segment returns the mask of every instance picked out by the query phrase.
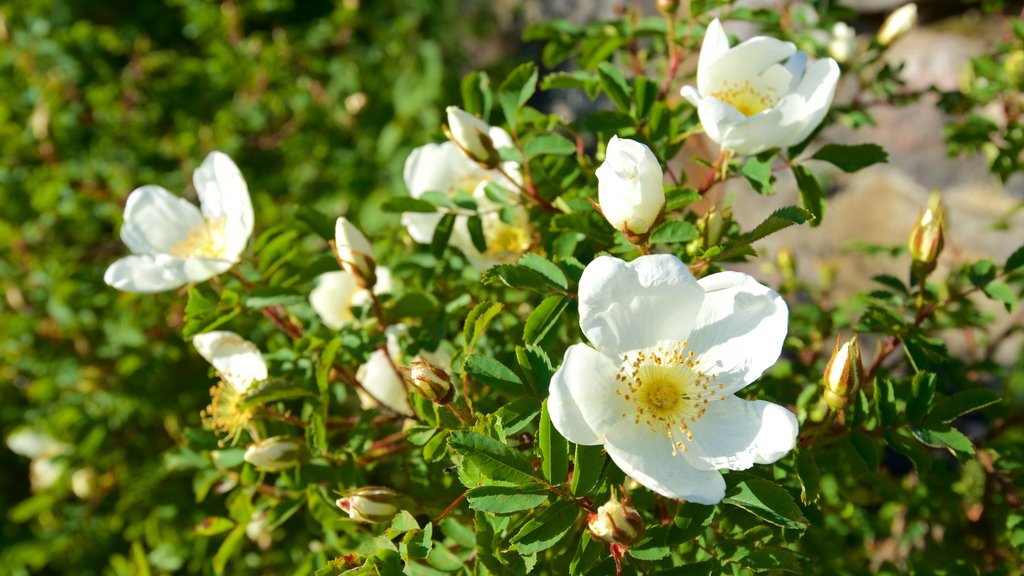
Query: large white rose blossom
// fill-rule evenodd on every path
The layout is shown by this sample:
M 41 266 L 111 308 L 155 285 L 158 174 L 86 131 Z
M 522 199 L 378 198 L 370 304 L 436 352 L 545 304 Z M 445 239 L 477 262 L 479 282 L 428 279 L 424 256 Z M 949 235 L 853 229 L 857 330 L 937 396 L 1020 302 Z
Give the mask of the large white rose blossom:
M 254 215 L 247 185 L 235 163 L 225 154 L 215 151 L 210 153 L 193 174 L 193 183 L 200 201 L 200 208 L 159 186 L 147 185 L 136 189 L 128 196 L 120 236 L 132 254 L 115 262 L 106 270 L 104 281 L 113 288 L 124 291 L 148 293 L 172 290 L 191 283 L 200 282 L 225 272 L 238 262 L 252 232 Z
M 661 213 L 665 203 L 662 168 L 650 148 L 639 142 L 613 136 L 607 146 L 605 160 L 597 169 L 599 205 L 604 216 L 615 229 L 635 234 L 646 234 Z
M 458 214 L 449 243 L 459 249 L 476 269 L 483 270 L 495 264 L 513 262 L 529 248 L 531 243 L 531 230 L 526 209 L 516 203 L 508 207 L 511 217 L 508 222 L 501 218 L 502 206 L 487 198 L 485 190 L 487 184 L 492 182 L 502 188 L 514 202 L 518 202 L 518 187 L 506 175 L 519 180 L 519 165 L 514 162 L 502 162 L 502 171 L 485 169 L 467 157 L 451 142 L 428 144 L 414 149 L 406 159 L 403 175 L 405 184 L 412 198 L 419 198 L 428 192 L 440 192 L 452 198 L 459 190 L 471 194 L 480 213 L 487 251 L 480 252 L 473 243 L 468 229 L 468 214 Z M 402 216 L 402 222 L 415 242 L 429 244 L 443 215 L 441 212 L 425 213 L 406 212 Z M 513 146 L 511 137 L 501 128 L 491 127 L 489 134 L 496 148 Z
M 592 345 L 571 345 L 551 381 L 548 405 L 553 424 L 569 441 L 585 445 L 603 445 L 610 457 L 628 476 L 661 495 L 706 504 L 718 503 L 724 496 L 725 483 L 718 469 L 744 470 L 756 463 L 773 463 L 794 447 L 798 431 L 797 419 L 787 408 L 767 402 L 743 400 L 734 394 L 756 379 L 777 360 L 787 331 L 788 309 L 779 294 L 738 272 L 720 272 L 697 281 L 678 257 L 651 254 L 628 263 L 609 256 L 598 257 L 586 267 L 579 284 L 579 324 Z
M 685 86 L 680 93 L 697 108 L 701 123 L 707 135 L 723 149 L 742 154 L 755 154 L 768 149 L 793 146 L 805 140 L 823 120 L 832 102 L 839 76 L 839 65 L 831 58 L 820 59 L 807 67 L 807 55 L 798 51 L 793 43 L 763 36 L 753 37 L 732 48 L 720 22 L 716 18 L 707 28 L 698 61 L 697 87 Z
M 356 319 L 351 309 L 369 305 L 373 297 L 369 290 L 360 287 L 358 278 L 348 271 L 340 270 L 320 275 L 309 297 L 310 304 L 321 320 L 329 328 L 336 331 Z M 382 266 L 375 269 L 376 281 L 373 288 L 373 293 L 382 294 L 390 292 L 392 288 L 392 277 L 389 269 Z

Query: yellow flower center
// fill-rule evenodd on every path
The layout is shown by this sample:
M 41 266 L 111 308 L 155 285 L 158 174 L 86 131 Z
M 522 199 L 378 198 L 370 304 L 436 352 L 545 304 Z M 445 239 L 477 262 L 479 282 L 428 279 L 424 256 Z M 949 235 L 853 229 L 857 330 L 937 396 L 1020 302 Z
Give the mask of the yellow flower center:
M 252 409 L 243 406 L 245 394 L 237 389 L 235 385 L 226 380 L 223 380 L 210 389 L 211 399 L 210 405 L 200 412 L 201 422 L 209 429 L 215 433 L 224 435 L 233 444 L 237 441 L 241 434 L 247 427 L 252 418 Z M 219 444 L 223 446 L 225 441 L 220 440 Z
M 499 218 L 495 218 L 486 228 L 487 252 L 493 255 L 507 254 L 514 257 L 526 251 L 530 245 L 530 237 L 528 231 L 525 227 L 503 222 Z
M 758 91 L 746 80 L 741 84 L 726 83 L 723 89 L 710 94 L 715 98 L 731 105 L 743 115 L 749 117 L 774 106 L 775 100 L 771 94 Z
M 715 375 L 709 376 L 699 369 L 699 361 L 692 350 L 686 351 L 686 342 L 674 342 L 651 350 L 641 351 L 625 355 L 616 378 L 620 384 L 615 392 L 633 405 L 633 412 L 621 414 L 623 418 L 632 418 L 636 424 L 644 422 L 654 431 L 665 433 L 672 442 L 674 455 L 687 450 L 686 442 L 693 442 L 693 433 L 689 426 L 705 415 L 709 401 L 724 398 L 722 384 L 718 383 Z
M 190 228 L 187 237 L 171 247 L 168 253 L 172 256 L 182 259 L 193 258 L 208 258 L 219 259 L 223 257 L 226 246 L 226 216 L 215 220 L 206 219 Z

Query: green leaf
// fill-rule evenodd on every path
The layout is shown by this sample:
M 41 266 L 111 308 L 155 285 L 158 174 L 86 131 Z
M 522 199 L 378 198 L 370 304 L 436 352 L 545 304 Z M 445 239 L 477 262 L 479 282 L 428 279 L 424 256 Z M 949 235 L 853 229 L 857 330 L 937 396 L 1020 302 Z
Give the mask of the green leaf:
M 551 330 L 557 327 L 561 315 L 568 306 L 570 299 L 561 295 L 555 295 L 545 298 L 529 316 L 525 324 L 523 338 L 525 343 L 529 345 L 536 345 L 549 334 Z
M 1021 245 L 1009 256 L 1004 266 L 1004 272 L 1009 273 L 1019 268 L 1024 267 L 1024 245 Z
M 520 531 L 511 539 L 512 549 L 524 554 L 533 554 L 547 549 L 553 546 L 562 539 L 574 524 L 579 514 L 579 510 L 574 501 L 560 500 L 547 507 L 543 512 L 526 523 Z
M 306 386 L 281 379 L 269 379 L 250 389 L 246 394 L 241 403 L 241 407 L 246 408 L 257 406 L 273 402 L 303 398 L 318 397 L 318 392 Z
M 996 275 L 996 269 L 994 263 L 988 259 L 983 259 L 973 264 L 968 271 L 968 277 L 974 286 L 981 287 L 992 281 Z
M 213 536 L 227 531 L 237 526 L 236 522 L 228 518 L 216 516 L 209 516 L 197 525 L 195 529 L 196 534 L 202 536 Z
M 533 253 L 527 253 L 518 260 L 517 265 L 533 271 L 540 275 L 550 285 L 564 290 L 568 288 L 568 281 L 565 275 L 559 267 L 539 254 Z
M 811 223 L 812 228 L 820 225 L 823 220 L 825 207 L 825 196 L 818 180 L 813 173 L 804 166 L 794 165 L 792 169 L 794 175 L 800 192 L 801 202 L 804 208 L 808 210 L 814 217 Z
M 875 412 L 881 426 L 886 426 L 899 423 L 894 387 L 892 381 L 879 378 L 876 383 L 875 402 Z
M 930 451 L 922 447 L 916 440 L 911 437 L 909 432 L 903 428 L 898 428 L 894 430 L 888 430 L 883 433 L 883 437 L 890 448 L 908 457 L 920 474 L 926 474 L 930 468 L 931 464 L 931 456 Z
M 486 285 L 503 284 L 511 288 L 528 289 L 543 293 L 555 290 L 560 292 L 565 290 L 567 283 L 564 275 L 558 267 L 539 256 L 535 258 L 523 258 L 528 265 L 518 264 L 509 264 L 492 266 L 483 273 L 480 281 Z M 541 268 L 540 262 L 548 263 L 552 268 Z M 548 272 L 556 273 L 556 276 L 547 276 Z
M 748 182 L 755 191 L 762 195 L 773 193 L 774 176 L 772 170 L 774 155 L 750 156 L 738 171 Z
M 818 500 L 820 489 L 820 472 L 814 457 L 811 451 L 807 449 L 799 449 L 796 454 L 796 460 L 797 472 L 801 487 L 801 501 L 804 505 L 808 505 Z
M 422 213 L 431 213 L 437 211 L 437 206 L 430 202 L 422 199 L 409 197 L 390 197 L 382 203 L 381 208 L 384 212 L 393 213 L 411 212 Z M 328 239 L 333 239 L 333 229 L 332 234 Z
M 985 388 L 975 388 L 958 392 L 952 396 L 943 398 L 934 403 L 929 419 L 936 422 L 950 423 L 958 417 L 981 409 L 1001 401 L 1000 396 L 993 391 Z
M 598 66 L 598 72 L 601 86 L 604 91 L 619 110 L 624 113 L 629 113 L 630 109 L 631 99 L 630 88 L 623 74 L 618 68 L 607 62 L 601 62 Z
M 655 244 L 674 243 L 682 243 L 692 241 L 700 235 L 697 229 L 692 223 L 681 220 L 668 220 L 658 226 L 651 235 L 651 243 Z
M 509 514 L 526 510 L 532 510 L 543 504 L 552 493 L 545 485 L 534 483 L 524 485 L 514 486 L 501 486 L 493 485 L 473 488 L 467 491 L 466 496 L 471 507 L 482 512 L 498 514 Z
M 795 574 L 803 574 L 804 572 L 796 555 L 790 550 L 774 547 L 766 547 L 755 551 L 742 560 L 742 564 L 756 572 L 768 572 L 772 574 L 790 573 Z
M 442 216 L 435 229 L 431 242 L 431 251 L 435 258 L 441 258 L 444 253 L 447 246 L 454 227 L 455 219 L 455 215 L 451 213 L 447 213 Z
M 852 173 L 877 163 L 884 163 L 888 161 L 888 155 L 884 148 L 876 144 L 868 143 L 853 145 L 830 144 L 823 147 L 814 154 L 811 158 L 831 163 L 845 172 Z
M 464 110 L 471 114 L 477 115 L 483 118 L 490 117 L 491 97 L 489 77 L 485 71 L 472 71 L 463 78 L 460 86 Z
M 529 397 L 521 397 L 506 403 L 493 413 L 500 418 L 506 436 L 514 435 L 527 426 L 531 424 L 541 411 L 541 403 L 538 399 Z
M 861 432 L 851 434 L 849 439 L 851 448 L 864 462 L 869 472 L 873 473 L 877 472 L 881 461 L 881 453 L 875 439 Z
M 924 418 L 929 412 L 933 400 L 936 387 L 936 374 L 928 372 L 918 372 L 913 378 L 911 387 L 912 391 L 912 395 L 907 402 L 906 411 L 908 421 L 913 422 L 917 422 Z
M 934 448 L 944 448 L 955 454 L 958 453 L 971 456 L 975 453 L 974 447 L 970 440 L 958 430 L 948 425 L 935 425 L 937 426 L 916 427 L 912 429 L 912 433 L 921 443 Z
M 728 258 L 749 252 L 750 244 L 769 235 L 796 224 L 802 224 L 815 217 L 810 212 L 795 206 L 787 206 L 774 211 L 770 216 L 752 230 L 734 241 L 730 242 L 724 250 L 719 254 L 719 258 Z
M 541 417 L 538 433 L 538 439 L 544 478 L 555 485 L 563 483 L 568 475 L 568 444 L 566 440 L 553 425 L 548 414 L 548 402 L 546 398 L 542 406 Z
M 294 305 L 308 301 L 308 295 L 294 288 L 278 287 L 261 287 L 256 289 L 245 299 L 245 306 L 251 309 L 257 309 L 272 306 L 281 306 Z
M 578 497 L 587 495 L 597 486 L 606 464 L 606 457 L 602 446 L 598 445 L 592 446 L 576 445 L 575 450 L 573 476 L 571 484 L 571 491 L 573 495 Z
M 635 116 L 638 120 L 642 120 L 646 119 L 655 103 L 659 89 L 658 84 L 644 76 L 636 76 L 634 79 L 634 90 L 636 106 Z
M 522 485 L 534 483 L 536 479 L 532 474 L 532 469 L 529 463 L 517 452 L 513 450 L 505 444 L 495 439 L 476 432 L 464 431 L 454 431 L 449 436 L 449 446 L 464 458 L 472 463 L 483 475 L 492 480 Z M 466 486 L 471 489 L 477 486 Z
M 517 346 L 516 355 L 519 366 L 531 387 L 539 397 L 546 397 L 548 393 L 549 382 L 554 372 L 554 368 L 549 358 L 542 348 L 532 345 L 527 347 Z
M 1006 283 L 999 281 L 994 281 L 985 285 L 982 289 L 984 293 L 992 299 L 1003 303 L 1007 311 L 1012 310 L 1017 300 L 1017 296 L 1013 289 Z
M 464 367 L 465 371 L 480 382 L 507 393 L 518 394 L 522 393 L 523 383 L 516 374 L 510 369 L 493 357 L 475 354 L 466 357 Z
M 504 304 L 488 301 L 482 301 L 473 308 L 468 315 L 464 323 L 464 336 L 467 352 L 474 349 L 478 340 L 485 332 L 488 325 L 504 308 Z
M 532 96 L 536 89 L 538 78 L 538 72 L 533 62 L 526 62 L 513 69 L 499 87 L 499 100 L 508 123 L 514 126 L 517 112 Z
M 419 529 L 419 525 L 411 513 L 405 510 L 401 510 L 391 521 L 390 529 L 398 533 L 403 533 Z
M 246 525 L 242 524 L 235 527 L 224 540 L 212 559 L 212 568 L 216 574 L 224 574 L 226 564 L 230 558 L 234 555 L 246 533 Z
M 541 155 L 568 155 L 576 153 L 576 144 L 561 135 L 555 134 L 546 134 L 532 137 L 527 140 L 524 145 L 524 152 L 527 161 Z
M 487 243 L 483 228 L 482 219 L 478 214 L 474 214 L 467 219 L 467 227 L 471 241 L 476 250 L 482 253 L 485 253 L 487 249 Z
M 312 232 L 325 240 L 331 240 L 335 239 L 336 225 L 335 220 L 329 218 L 318 210 L 308 206 L 299 206 L 296 211 L 296 219 L 303 223 Z
M 726 479 L 730 486 L 723 501 L 743 509 L 773 524 L 786 528 L 801 530 L 808 526 L 808 522 L 788 492 L 774 482 L 758 477 L 734 473 L 727 475 Z

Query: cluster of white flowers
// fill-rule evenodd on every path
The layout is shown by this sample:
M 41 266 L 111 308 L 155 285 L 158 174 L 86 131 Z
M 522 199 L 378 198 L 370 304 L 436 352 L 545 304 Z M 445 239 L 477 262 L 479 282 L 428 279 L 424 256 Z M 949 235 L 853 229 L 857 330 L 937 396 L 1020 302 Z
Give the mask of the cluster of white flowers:
M 711 504 L 724 498 L 725 485 L 719 469 L 740 470 L 779 459 L 794 447 L 799 429 L 794 414 L 782 406 L 736 396 L 777 360 L 787 331 L 788 309 L 780 295 L 744 274 L 726 271 L 697 280 L 682 261 L 673 255 L 644 255 L 630 262 L 601 255 L 585 267 L 578 288 L 579 323 L 590 344 L 571 345 L 550 383 L 549 410 L 553 424 L 571 442 L 603 446 L 614 462 L 633 479 L 664 496 Z M 697 87 L 685 86 L 681 94 L 695 106 L 706 134 L 729 153 L 751 154 L 799 144 L 819 126 L 833 99 L 840 68 L 829 57 L 813 63 L 791 43 L 759 35 L 732 48 L 718 19 L 709 24 L 698 61 Z M 254 226 L 248 187 L 232 160 L 215 151 L 196 170 L 193 181 L 201 204 L 200 209 L 156 186 L 140 187 L 128 197 L 121 237 L 133 253 L 108 268 L 105 282 L 123 291 L 142 292 L 170 290 L 225 272 L 239 261 Z M 473 199 L 476 209 L 448 208 L 455 218 L 450 242 L 478 270 L 517 259 L 533 245 L 529 214 L 519 200 L 523 184 L 520 164 L 502 159 L 501 148 L 515 148 L 510 134 L 454 107 L 448 107 L 447 142 L 416 147 L 404 163 L 404 181 L 412 198 L 439 193 L 449 199 Z M 642 244 L 665 215 L 663 169 L 652 149 L 640 142 L 614 136 L 604 149 L 604 161 L 597 170 L 599 209 L 608 222 L 632 241 Z M 320 276 L 308 298 L 325 327 L 335 331 L 359 320 L 353 310 L 375 305 L 376 296 L 392 290 L 391 272 L 376 264 L 371 243 L 347 218 L 337 219 L 333 248 L 341 269 Z M 269 373 L 257 345 L 232 332 L 216 331 L 195 336 L 192 344 L 215 368 L 221 380 L 203 417 L 208 425 L 235 438 L 250 425 L 251 415 L 241 399 Z M 412 418 L 408 381 L 402 374 L 402 325 L 387 326 L 387 340 L 356 373 L 362 405 Z M 245 460 L 274 472 L 297 464 L 303 448 L 286 437 L 253 442 Z M 447 354 L 424 354 L 417 373 L 438 401 L 451 390 L 445 371 Z M 431 243 L 444 212 L 404 213 L 401 220 L 414 242 Z M 855 47 L 852 30 L 837 26 L 831 50 L 838 60 L 848 59 Z M 601 537 L 623 529 L 626 515 L 595 517 L 590 527 Z M 470 236 L 469 219 L 480 216 L 486 248 L 481 251 Z M 356 498 L 338 504 L 354 515 L 364 501 Z M 499 204 L 489 186 L 496 186 L 512 204 Z

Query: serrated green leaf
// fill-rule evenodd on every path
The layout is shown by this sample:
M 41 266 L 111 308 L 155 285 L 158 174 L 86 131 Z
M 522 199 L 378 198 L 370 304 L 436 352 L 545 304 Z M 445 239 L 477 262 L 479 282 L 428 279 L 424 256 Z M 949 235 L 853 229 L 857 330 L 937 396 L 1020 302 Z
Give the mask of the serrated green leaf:
M 527 160 L 543 155 L 568 155 L 576 153 L 576 144 L 561 135 L 555 134 L 545 134 L 529 138 L 524 145 L 524 153 Z
M 796 454 L 796 462 L 797 472 L 801 487 L 801 501 L 804 505 L 808 505 L 816 501 L 819 497 L 820 485 L 820 472 L 814 457 L 811 451 L 807 449 L 799 449 Z
M 952 396 L 941 398 L 934 403 L 930 415 L 929 420 L 937 422 L 948 423 L 961 416 L 995 404 L 1001 401 L 1000 396 L 993 391 L 985 388 L 975 388 L 958 392 Z
M 538 433 L 538 441 L 544 478 L 556 486 L 566 481 L 568 474 L 568 443 L 551 422 L 547 407 L 548 401 L 546 398 L 542 406 L 541 417 Z
M 568 281 L 565 275 L 559 267 L 539 254 L 531 253 L 527 253 L 518 260 L 517 265 L 533 271 L 540 275 L 550 285 L 564 290 L 568 288 Z
M 774 155 L 760 155 L 758 156 L 750 156 L 744 164 L 740 167 L 739 172 L 748 182 L 754 190 L 760 194 L 769 194 L 773 192 L 774 177 L 772 169 L 772 164 L 774 159 Z
M 598 72 L 600 83 L 602 89 L 619 110 L 624 113 L 629 113 L 631 102 L 631 90 L 624 76 L 620 70 L 608 62 L 601 62 L 598 66 Z
M 533 345 L 524 347 L 517 345 L 516 352 L 517 361 L 521 370 L 531 387 L 539 397 L 547 397 L 551 377 L 554 373 L 554 369 L 549 358 L 542 348 Z
M 936 374 L 928 372 L 919 372 L 913 377 L 911 388 L 912 393 L 910 398 L 907 402 L 906 411 L 908 421 L 913 422 L 917 422 L 924 418 L 929 412 L 933 400 L 936 387 Z
M 1009 256 L 1004 265 L 1004 272 L 1009 273 L 1019 268 L 1024 267 L 1024 245 L 1021 245 Z
M 729 474 L 726 482 L 730 484 L 723 502 L 739 507 L 771 523 L 782 527 L 800 530 L 804 529 L 808 526 L 808 522 L 788 492 L 776 483 L 759 477 L 736 474 Z
M 574 465 L 571 487 L 572 494 L 578 497 L 587 495 L 597 487 L 606 464 L 606 458 L 602 445 L 590 446 L 576 445 L 573 461 Z
M 825 208 L 825 195 L 818 180 L 813 173 L 804 166 L 794 165 L 792 170 L 795 177 L 800 194 L 802 205 L 815 217 L 811 222 L 811 227 L 816 227 L 820 225 L 823 220 Z
M 751 231 L 745 234 L 736 240 L 729 243 L 727 247 L 719 254 L 719 258 L 730 258 L 743 254 L 745 250 L 750 250 L 750 244 L 767 236 L 796 224 L 802 224 L 813 218 L 813 214 L 801 208 L 794 206 L 787 206 L 777 210 Z
M 528 345 L 534 345 L 539 343 L 549 334 L 551 330 L 557 327 L 561 315 L 568 306 L 570 299 L 561 295 L 555 295 L 545 298 L 529 316 L 525 322 L 523 340 Z
M 914 427 L 911 432 L 916 439 L 926 445 L 935 448 L 943 448 L 947 449 L 951 452 L 964 454 L 969 456 L 975 453 L 974 447 L 970 440 L 958 430 L 948 425 L 935 425 L 923 427 Z
M 512 436 L 527 426 L 531 424 L 541 411 L 541 403 L 537 398 L 524 397 L 518 398 L 501 406 L 494 414 L 501 418 L 501 422 L 506 436 Z
M 447 246 L 454 227 L 455 219 L 455 215 L 451 213 L 447 213 L 442 216 L 435 229 L 431 241 L 431 252 L 435 258 L 441 258 L 444 253 Z
M 467 460 L 473 463 L 483 475 L 492 480 L 522 485 L 534 483 L 536 479 L 532 474 L 532 469 L 529 463 L 519 454 L 503 443 L 497 440 L 476 432 L 462 431 L 454 431 L 448 437 L 449 446 Z M 471 489 L 477 486 L 466 486 Z
M 830 144 L 823 147 L 814 154 L 811 158 L 831 163 L 845 172 L 852 173 L 877 163 L 884 163 L 888 161 L 888 155 L 884 148 L 876 144 L 869 143 L 853 145 Z
M 500 303 L 488 301 L 482 301 L 475 306 L 470 312 L 465 320 L 463 329 L 466 346 L 467 351 L 472 351 L 475 347 L 479 339 L 484 333 L 489 323 L 503 310 L 504 305 Z
M 773 574 L 789 573 L 794 574 L 804 574 L 803 570 L 799 561 L 794 553 L 786 549 L 774 547 L 766 547 L 753 552 L 743 560 L 741 563 L 755 572 L 769 572 Z
M 883 437 L 889 447 L 910 459 L 914 466 L 920 474 L 926 474 L 930 468 L 931 464 L 931 454 L 916 441 L 905 428 L 898 428 L 894 430 L 888 430 L 883 433 Z
M 476 354 L 472 354 L 465 359 L 464 370 L 478 381 L 504 392 L 517 394 L 522 392 L 523 383 L 514 372 L 495 358 Z
M 303 398 L 318 397 L 318 392 L 306 386 L 281 379 L 269 379 L 249 389 L 241 403 L 241 407 L 246 408 L 257 406 L 273 402 Z
M 553 503 L 537 516 L 526 523 L 523 527 L 510 541 L 513 549 L 523 554 L 533 554 L 547 549 L 553 546 L 562 539 L 574 524 L 579 514 L 579 509 L 573 501 L 560 500 Z
M 1017 295 L 1013 289 L 1005 282 L 997 281 L 992 281 L 982 288 L 983 292 L 990 298 L 1003 303 L 1007 311 L 1011 311 L 1017 301 Z
M 650 240 L 652 244 L 677 243 L 682 243 L 692 241 L 700 235 L 697 229 L 692 223 L 681 220 L 670 220 L 662 223 L 652 232 Z
M 466 494 L 467 501 L 472 508 L 484 512 L 498 514 L 508 514 L 537 508 L 545 502 L 551 494 L 550 490 L 542 484 L 533 483 L 517 486 L 482 486 L 468 490 Z
M 874 398 L 875 404 L 875 412 L 880 424 L 886 426 L 897 424 L 899 420 L 898 417 L 895 392 L 893 383 L 887 379 L 879 379 L 876 384 L 876 389 Z
M 403 533 L 419 529 L 419 524 L 412 515 L 412 514 L 405 510 L 402 510 L 392 518 L 390 529 L 398 533 Z

